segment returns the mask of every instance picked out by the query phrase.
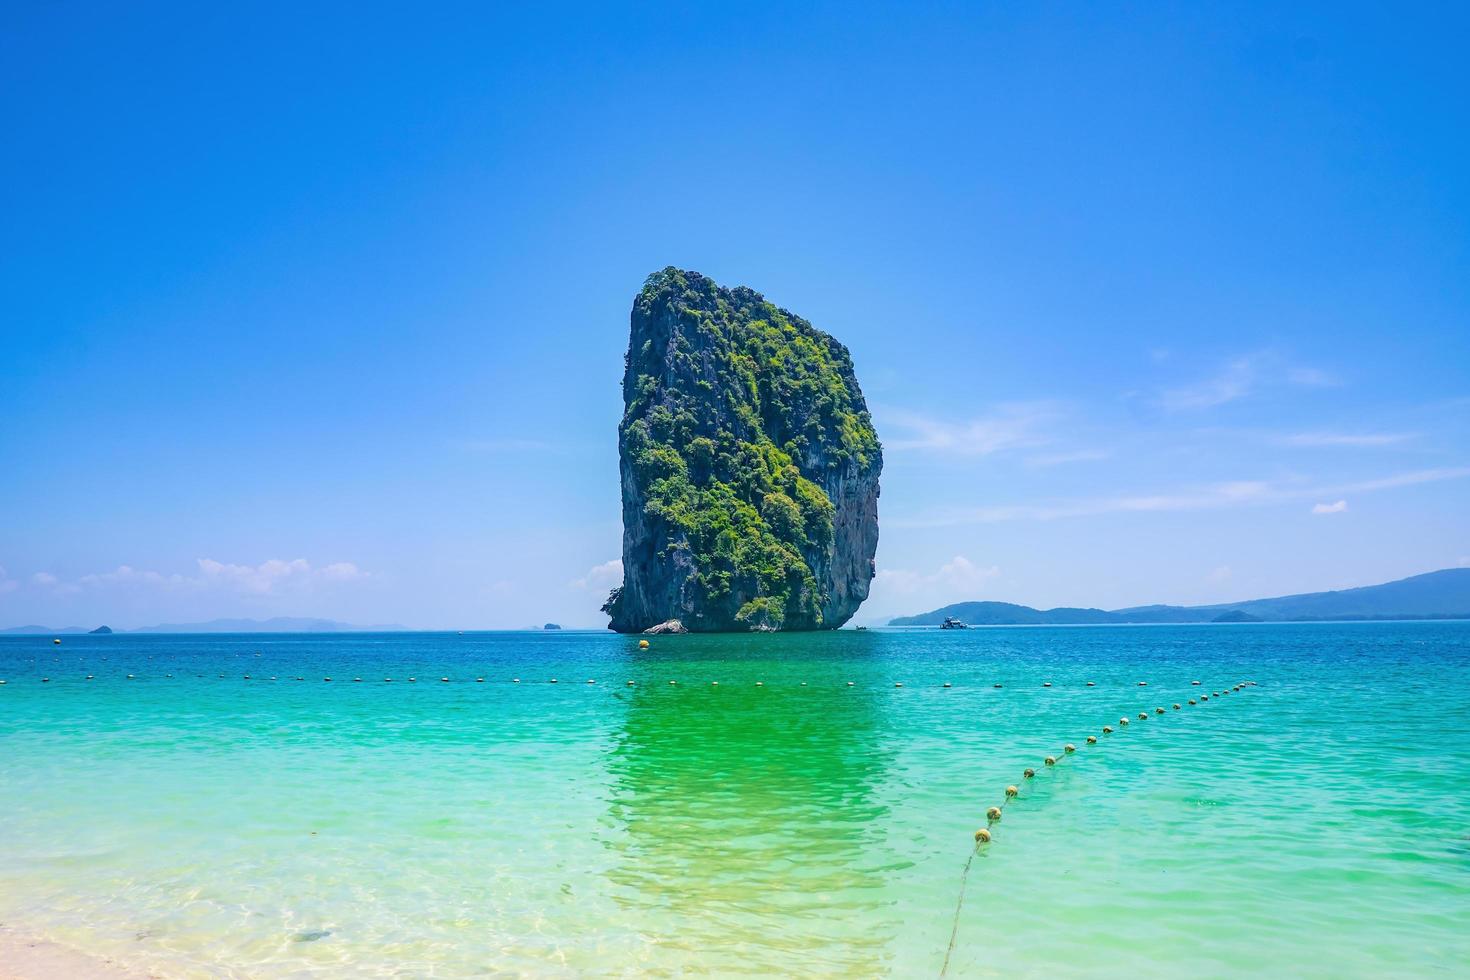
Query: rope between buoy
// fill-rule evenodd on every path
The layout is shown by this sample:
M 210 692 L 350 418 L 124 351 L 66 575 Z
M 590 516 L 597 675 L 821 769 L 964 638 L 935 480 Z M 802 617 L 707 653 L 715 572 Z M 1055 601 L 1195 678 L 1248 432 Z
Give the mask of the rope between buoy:
M 979 845 L 975 844 L 965 864 L 962 872 L 957 903 L 953 920 L 951 933 L 940 973 L 940 978 L 946 976 L 952 954 L 956 944 L 958 931 L 968 877 L 973 861 L 979 850 Z

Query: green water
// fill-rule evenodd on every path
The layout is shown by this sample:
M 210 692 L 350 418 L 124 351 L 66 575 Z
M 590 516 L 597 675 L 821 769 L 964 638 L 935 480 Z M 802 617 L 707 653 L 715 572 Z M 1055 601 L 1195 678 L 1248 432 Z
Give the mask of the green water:
M 943 962 L 973 832 L 1012 782 L 1023 790 L 972 865 L 950 976 L 1464 976 L 1470 969 L 1470 623 L 1406 623 L 847 632 L 808 636 L 660 637 L 643 653 L 633 639 L 604 634 L 417 634 L 354 636 L 145 636 L 0 639 L 0 921 L 170 977 L 303 977 L 689 973 L 936 976 Z M 1101 737 L 1101 726 L 1161 705 L 1167 712 Z M 1189 708 L 1186 700 L 1246 680 L 1260 685 Z M 1051 770 L 1040 762 L 1070 740 L 1080 749 Z

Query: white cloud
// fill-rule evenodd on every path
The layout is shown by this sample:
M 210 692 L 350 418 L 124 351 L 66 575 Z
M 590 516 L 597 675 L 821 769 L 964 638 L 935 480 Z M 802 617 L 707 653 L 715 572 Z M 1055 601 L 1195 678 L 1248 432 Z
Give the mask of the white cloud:
M 225 563 L 202 557 L 197 562 L 202 581 L 207 585 L 250 594 L 271 594 L 283 589 L 303 588 L 318 582 L 345 582 L 365 578 L 366 574 L 349 562 L 338 562 L 316 569 L 305 559 L 284 560 L 270 559 L 255 566 Z
M 1279 437 L 1273 441 L 1280 445 L 1302 447 L 1379 447 L 1399 444 L 1417 438 L 1416 433 L 1347 433 L 1325 432 L 1304 432 Z
M 1341 499 L 1333 503 L 1317 503 L 1312 507 L 1311 512 L 1317 515 L 1324 515 L 1342 513 L 1348 511 L 1348 505 L 1346 499 Z
M 1463 556 L 1457 559 L 1457 565 L 1460 567 L 1470 567 L 1470 556 Z
M 0 594 L 6 593 L 18 589 L 20 585 L 19 581 L 10 578 L 5 568 L 0 565 Z
M 955 556 L 934 572 L 926 574 L 904 569 L 880 569 L 874 579 L 873 590 L 885 594 L 911 594 L 920 590 L 941 586 L 956 590 L 977 588 L 986 581 L 999 575 L 999 566 L 980 567 L 963 556 Z
M 59 581 L 57 576 L 51 573 L 43 571 L 38 571 L 32 575 L 31 579 L 33 584 L 41 587 L 51 587 L 57 585 Z
M 1043 430 L 1061 414 L 1056 406 L 1047 402 L 1001 404 L 989 415 L 961 422 L 949 422 L 902 410 L 881 410 L 881 428 L 888 434 L 884 440 L 885 449 L 898 451 L 917 450 L 964 455 L 987 455 L 1004 451 L 1042 446 L 1051 440 Z M 899 429 L 898 436 L 890 434 Z
M 613 559 L 594 566 L 586 573 L 568 584 L 569 588 L 579 590 L 605 591 L 622 584 L 624 573 L 622 559 Z
M 1233 573 L 1230 565 L 1222 565 L 1211 570 L 1206 577 L 1207 581 L 1214 584 L 1224 583 L 1230 579 Z
M 1264 481 L 1235 481 L 1170 493 L 1094 498 L 1043 504 L 1014 504 L 938 511 L 907 519 L 900 518 L 889 521 L 895 527 L 933 527 L 1026 520 L 1044 521 L 1116 513 L 1194 511 L 1248 505 L 1261 505 L 1305 499 L 1344 496 L 1440 481 L 1470 477 L 1470 466 L 1412 471 L 1354 483 L 1312 487 L 1292 484 L 1280 485 Z

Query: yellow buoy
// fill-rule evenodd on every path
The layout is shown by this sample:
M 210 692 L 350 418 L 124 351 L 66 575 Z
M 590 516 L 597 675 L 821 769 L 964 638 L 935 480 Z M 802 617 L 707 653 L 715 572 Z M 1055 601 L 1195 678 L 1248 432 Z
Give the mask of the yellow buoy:
M 1044 682 L 1043 685 L 1044 688 L 1049 688 L 1052 686 L 1051 682 Z
M 1125 726 L 1131 723 L 1127 717 L 1120 717 L 1119 722 L 1120 724 Z
M 648 649 L 650 644 L 648 640 L 644 639 L 641 639 L 638 644 L 640 649 Z
M 1096 744 L 1097 740 L 1097 736 L 1091 735 L 1086 737 L 1086 742 L 1089 744 Z
M 1026 768 L 1023 773 L 1024 778 L 1032 778 L 1035 774 L 1035 770 L 1031 768 Z
M 987 819 L 991 821 L 999 821 L 1001 818 L 1002 812 L 1000 808 L 996 806 L 990 806 L 987 811 Z
M 1074 753 L 1076 750 L 1075 744 L 1067 743 L 1064 747 L 1064 751 L 1067 753 Z
M 1141 712 L 1137 715 L 1139 720 L 1147 720 L 1149 716 L 1148 716 L 1147 712 Z
M 1105 734 L 1110 734 L 1113 732 L 1113 728 L 1110 726 L 1103 726 L 1102 731 Z
M 1051 756 L 1047 756 L 1044 760 L 1045 765 L 1050 766 L 1054 766 L 1056 761 L 1055 758 Z
M 895 688 L 899 688 L 903 687 L 903 686 L 902 682 L 895 682 Z
M 56 645 L 60 645 L 62 641 L 58 638 L 54 638 L 53 640 L 53 644 Z
M 1191 682 L 1193 686 L 1200 686 L 1201 682 L 1197 680 L 1195 680 Z
M 1197 703 L 1198 702 L 1194 699 L 1189 699 L 1187 703 L 1190 705 L 1196 705 Z
M 1174 703 L 1172 706 L 1173 710 L 1180 710 L 1181 706 L 1179 703 Z
M 1006 788 L 1005 793 L 1006 797 L 1016 797 L 1018 794 L 1018 787 L 1011 785 Z
M 1165 714 L 1165 710 L 1162 706 L 1155 709 L 1155 713 L 1159 715 Z
M 975 831 L 974 838 L 977 843 L 988 843 L 991 839 L 991 834 L 989 830 L 985 828 L 980 828 Z

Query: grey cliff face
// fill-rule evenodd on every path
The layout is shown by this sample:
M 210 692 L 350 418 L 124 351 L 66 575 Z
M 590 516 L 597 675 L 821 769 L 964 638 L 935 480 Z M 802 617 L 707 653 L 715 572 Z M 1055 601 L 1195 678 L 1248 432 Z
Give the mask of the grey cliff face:
M 667 269 L 651 277 L 634 304 L 623 389 L 625 406 L 619 441 L 624 526 L 623 549 L 624 582 L 605 605 L 615 631 L 643 631 L 673 621 L 689 631 L 806 630 L 838 627 L 849 619 L 869 593 L 878 536 L 877 509 L 882 453 L 845 346 L 747 288 L 723 289 L 697 273 Z

